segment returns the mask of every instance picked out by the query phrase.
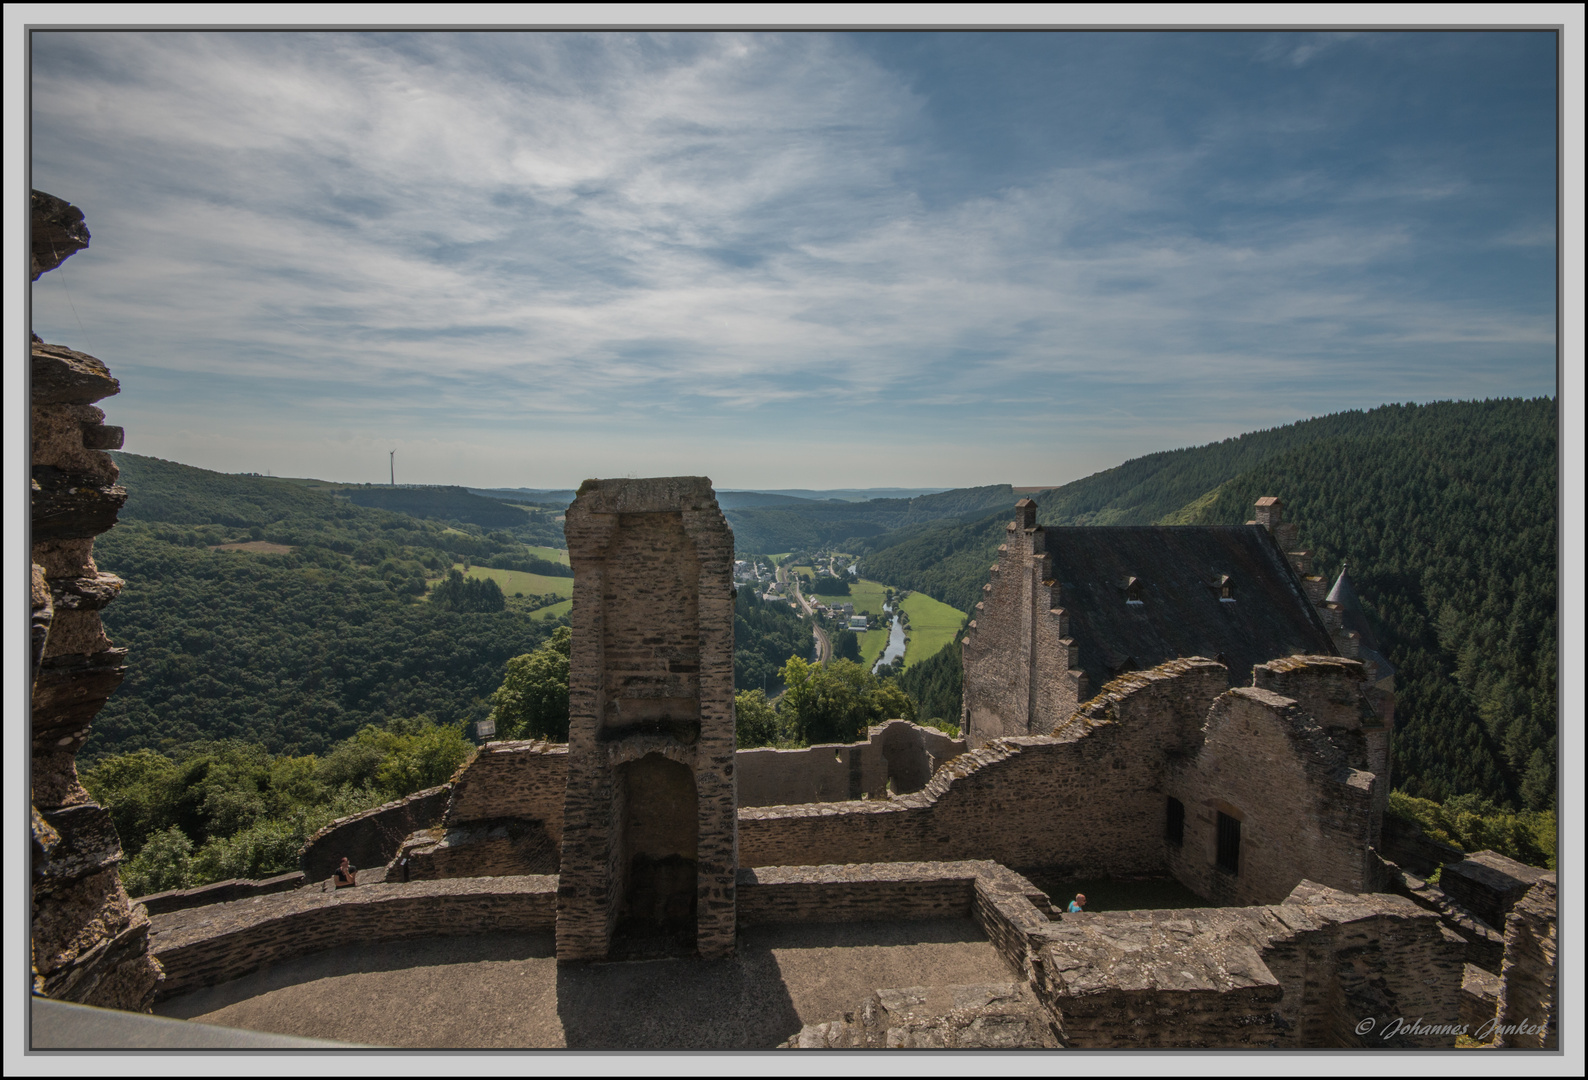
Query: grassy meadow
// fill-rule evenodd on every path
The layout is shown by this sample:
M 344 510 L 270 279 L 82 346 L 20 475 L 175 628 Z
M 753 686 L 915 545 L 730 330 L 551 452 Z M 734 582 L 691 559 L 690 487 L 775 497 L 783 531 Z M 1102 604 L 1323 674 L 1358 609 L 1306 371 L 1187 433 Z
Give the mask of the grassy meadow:
M 906 668 L 930 658 L 953 640 L 964 618 L 964 613 L 923 593 L 915 592 L 899 603 L 909 620 L 905 662 Z

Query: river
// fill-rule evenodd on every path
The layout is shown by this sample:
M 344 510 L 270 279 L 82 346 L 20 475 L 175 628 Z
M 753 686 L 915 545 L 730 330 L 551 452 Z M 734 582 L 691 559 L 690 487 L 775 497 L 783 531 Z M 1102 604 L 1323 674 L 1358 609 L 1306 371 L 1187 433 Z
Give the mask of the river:
M 904 654 L 906 645 L 904 628 L 898 615 L 894 614 L 891 626 L 888 644 L 879 658 L 873 670 L 877 671 L 890 664 L 895 658 Z M 885 606 L 884 611 L 890 611 L 891 607 Z

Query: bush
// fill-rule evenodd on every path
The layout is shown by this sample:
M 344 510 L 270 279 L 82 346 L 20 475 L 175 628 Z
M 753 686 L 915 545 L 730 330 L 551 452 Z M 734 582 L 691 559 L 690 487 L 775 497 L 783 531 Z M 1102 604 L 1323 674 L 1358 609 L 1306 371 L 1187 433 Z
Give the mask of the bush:
M 168 890 L 189 888 L 193 883 L 192 842 L 178 827 L 172 826 L 149 837 L 136 857 L 123 863 L 120 869 L 120 877 L 129 897 L 141 897 Z

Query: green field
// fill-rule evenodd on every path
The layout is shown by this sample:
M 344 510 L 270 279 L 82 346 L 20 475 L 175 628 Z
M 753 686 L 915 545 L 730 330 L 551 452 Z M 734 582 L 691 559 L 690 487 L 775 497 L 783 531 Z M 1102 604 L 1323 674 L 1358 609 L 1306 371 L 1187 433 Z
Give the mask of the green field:
M 879 583 L 862 579 L 851 583 L 851 593 L 847 596 L 823 597 L 827 603 L 853 603 L 855 612 L 871 615 L 879 615 L 883 613 L 885 598 L 888 587 Z
M 571 598 L 532 612 L 531 618 L 538 620 L 555 618 L 563 615 L 567 615 L 571 612 L 572 602 Z
M 774 554 L 766 556 L 772 563 L 775 567 L 781 564 L 782 561 L 790 556 L 793 552 L 786 552 L 779 554 Z
M 572 598 L 573 578 L 544 576 L 520 571 L 474 566 L 467 570 L 460 564 L 454 564 L 454 568 L 464 573 L 466 577 L 494 579 L 507 596 L 511 597 L 516 593 L 522 593 L 526 595 L 552 593 L 565 598 Z
M 899 603 L 909 620 L 905 658 L 906 668 L 930 658 L 953 640 L 964 618 L 964 613 L 917 591 Z
M 528 546 L 529 553 L 537 558 L 560 563 L 566 566 L 571 565 L 568 553 L 565 549 L 537 546 Z
M 808 565 L 794 565 L 791 568 L 796 574 L 805 579 L 809 580 L 814 578 L 815 574 L 814 569 Z
M 886 648 L 891 630 L 887 627 L 880 629 L 869 630 L 858 634 L 862 658 L 861 663 L 869 671 L 873 667 Z

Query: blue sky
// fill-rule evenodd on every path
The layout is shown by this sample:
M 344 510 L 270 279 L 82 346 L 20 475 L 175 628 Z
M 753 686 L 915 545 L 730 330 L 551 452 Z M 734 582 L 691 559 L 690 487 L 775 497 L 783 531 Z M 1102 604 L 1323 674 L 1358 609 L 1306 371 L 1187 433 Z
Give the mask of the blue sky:
M 1555 394 L 1556 40 L 1547 33 L 1086 32 L 896 33 L 270 33 L 35 33 L 32 38 L 32 184 L 84 208 L 94 245 L 33 285 L 33 329 L 109 362 L 125 390 L 104 405 L 132 450 L 222 470 L 384 481 L 389 448 L 409 482 L 569 487 L 588 475 L 708 474 L 723 488 L 1057 484 L 1147 453 L 1382 402 Z

